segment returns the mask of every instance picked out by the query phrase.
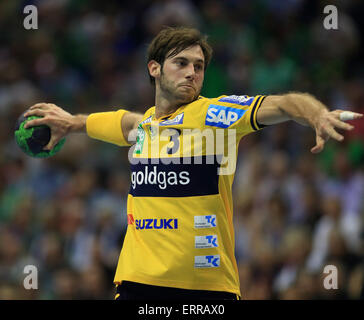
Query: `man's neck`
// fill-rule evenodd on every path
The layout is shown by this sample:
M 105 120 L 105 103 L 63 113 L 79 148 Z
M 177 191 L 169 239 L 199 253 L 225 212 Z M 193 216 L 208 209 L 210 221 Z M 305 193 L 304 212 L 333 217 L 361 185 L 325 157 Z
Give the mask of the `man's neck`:
M 166 97 L 162 94 L 159 91 L 156 95 L 155 104 L 155 115 L 156 119 L 172 114 L 182 105 L 185 104 L 182 102 L 177 100 L 172 98 L 173 97 Z

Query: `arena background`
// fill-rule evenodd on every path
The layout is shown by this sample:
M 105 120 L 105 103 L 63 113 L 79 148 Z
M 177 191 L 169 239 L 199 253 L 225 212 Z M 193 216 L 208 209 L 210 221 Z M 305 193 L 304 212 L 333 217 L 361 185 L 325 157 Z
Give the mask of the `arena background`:
M 145 58 L 146 46 L 163 25 L 195 26 L 207 34 L 214 49 L 213 61 L 206 73 L 203 96 L 214 97 L 223 94 L 249 95 L 282 93 L 290 91 L 310 92 L 332 108 L 348 109 L 359 112 L 364 112 L 363 16 L 364 5 L 363 1 L 306 1 L 302 0 L 216 1 L 169 0 L 165 1 L 101 1 L 71 0 L 33 1 L 7 0 L 0 3 L 0 299 L 113 299 L 115 291 L 112 282 L 126 227 L 126 198 L 129 186 L 128 150 L 90 139 L 80 133 L 69 136 L 62 151 L 53 158 L 42 160 L 26 157 L 15 144 L 13 131 L 16 119 L 23 111 L 36 102 L 52 102 L 72 113 L 87 113 L 125 108 L 142 112 L 154 104 L 154 91 L 148 80 Z M 358 299 L 363 297 L 364 270 L 363 256 L 364 147 L 363 143 L 364 121 L 356 121 L 356 130 L 345 134 L 345 142 L 329 142 L 322 154 L 314 155 L 309 152 L 315 142 L 313 131 L 292 122 L 270 127 L 244 138 L 240 146 L 238 167 L 234 184 L 236 245 L 243 299 Z M 323 9 L 328 3 L 338 8 L 339 30 L 325 30 Z M 38 30 L 25 30 L 23 8 L 30 3 L 38 7 Z M 38 290 L 25 290 L 23 285 L 25 265 L 35 265 L 38 269 Z M 325 265 L 335 265 L 338 270 L 338 290 L 328 290 L 323 287 Z

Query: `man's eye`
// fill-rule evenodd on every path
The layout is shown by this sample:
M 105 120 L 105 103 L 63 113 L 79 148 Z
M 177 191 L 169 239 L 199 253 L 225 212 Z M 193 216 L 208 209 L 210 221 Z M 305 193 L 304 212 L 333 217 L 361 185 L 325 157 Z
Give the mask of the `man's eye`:
M 186 62 L 182 61 L 177 61 L 177 65 L 181 66 L 185 66 L 186 64 Z
M 203 69 L 202 65 L 197 65 L 196 64 L 195 69 L 200 71 L 203 70 Z

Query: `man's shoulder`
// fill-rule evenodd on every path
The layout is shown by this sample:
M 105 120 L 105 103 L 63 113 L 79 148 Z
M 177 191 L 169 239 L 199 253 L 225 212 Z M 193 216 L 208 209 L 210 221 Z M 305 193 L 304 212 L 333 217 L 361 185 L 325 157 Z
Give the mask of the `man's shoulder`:
M 227 95 L 222 95 L 218 97 L 209 97 L 201 96 L 201 95 L 194 101 L 192 102 L 195 103 L 210 103 L 216 101 L 221 98 L 225 97 Z
M 238 105 L 243 106 L 250 106 L 255 98 L 254 96 L 242 95 L 222 95 L 215 99 L 219 102 Z
M 214 97 L 210 98 L 210 97 L 199 96 L 196 100 L 190 103 L 190 105 L 194 105 L 207 106 L 207 107 L 211 104 L 218 103 L 218 100 L 226 96 L 224 95 L 225 96 Z
M 210 98 L 208 98 L 200 95 L 198 99 L 193 102 L 196 103 L 202 103 L 211 104 L 215 103 L 224 105 L 227 104 L 227 105 L 232 104 L 243 106 L 250 106 L 256 97 L 255 96 L 241 95 L 219 95 L 221 96 Z
M 238 109 L 246 110 L 248 108 L 253 104 L 257 97 L 251 97 L 246 95 L 242 96 L 232 95 L 221 95 L 217 97 L 209 98 L 203 96 L 199 96 L 199 98 L 189 104 L 190 108 L 185 109 L 185 111 L 192 112 L 196 117 L 199 112 L 206 115 L 210 109 L 214 109 L 218 108 L 220 110 L 224 109 L 229 110 L 233 108 Z
M 143 116 L 143 120 L 150 117 L 151 116 L 155 113 L 155 106 L 151 106 L 153 107 L 148 108 L 145 112 Z

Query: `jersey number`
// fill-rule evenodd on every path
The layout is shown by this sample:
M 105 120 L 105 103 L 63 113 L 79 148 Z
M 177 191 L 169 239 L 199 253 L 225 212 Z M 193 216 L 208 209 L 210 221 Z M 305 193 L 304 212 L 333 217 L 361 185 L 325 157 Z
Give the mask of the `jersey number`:
M 171 155 L 172 154 L 176 153 L 178 151 L 180 144 L 180 143 L 179 139 L 181 134 L 181 130 L 179 129 L 168 129 L 174 132 L 170 135 L 170 142 L 173 142 L 173 146 L 167 148 L 167 154 Z

